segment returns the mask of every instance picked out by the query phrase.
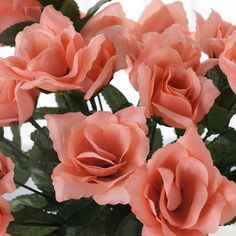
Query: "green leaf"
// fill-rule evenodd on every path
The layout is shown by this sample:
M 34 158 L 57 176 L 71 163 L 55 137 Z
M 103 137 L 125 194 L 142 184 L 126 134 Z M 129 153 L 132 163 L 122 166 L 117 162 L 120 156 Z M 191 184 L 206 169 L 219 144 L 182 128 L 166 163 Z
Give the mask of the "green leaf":
M 207 71 L 207 72 L 206 76 L 213 81 L 214 85 L 221 91 L 229 87 L 227 78 L 226 76 L 222 71 L 219 66 L 220 65 L 216 65 L 216 66 Z
M 44 116 L 47 114 L 63 114 L 67 112 L 67 110 L 63 108 L 51 107 L 41 107 L 36 109 L 33 115 L 33 119 L 35 120 L 40 119 L 44 119 Z
M 83 98 L 79 92 L 75 91 L 69 93 L 67 92 L 60 92 L 56 93 L 56 101 L 59 107 L 67 110 L 67 112 L 77 112 L 79 111 L 86 115 L 89 115 L 90 113 L 88 109 L 87 103 Z
M 29 226 L 23 225 L 22 225 L 11 223 L 9 227 L 8 228 L 8 233 L 13 236 L 46 236 L 50 233 L 56 229 L 56 227 L 46 226 L 45 227 L 39 226 L 35 226 L 27 225 Z
M 230 120 L 229 118 L 228 111 L 225 109 L 221 107 L 216 104 L 215 103 L 211 109 L 210 109 L 209 113 L 205 116 L 204 121 L 206 121 L 206 126 L 208 129 L 209 130 L 217 133 L 221 133 L 225 131 L 227 128 L 228 124 Z
M 25 21 L 26 22 L 21 22 L 11 26 L 0 33 L 0 43 L 1 43 L 7 46 L 15 46 L 15 39 L 17 34 L 25 28 L 25 27 L 30 25 L 34 23 L 33 22 Z
M 60 9 L 61 12 L 66 16 L 70 18 L 70 19 L 74 24 L 74 25 L 78 24 L 78 23 L 80 20 L 80 13 L 79 8 L 76 2 L 77 1 L 71 0 L 64 0 L 64 1 Z
M 81 19 L 75 26 L 76 31 L 78 31 L 79 32 L 90 19 L 99 9 L 100 7 L 106 3 L 112 1 L 110 0 L 101 0 L 97 2 L 93 7 L 88 10 L 86 16 Z
M 40 209 L 46 206 L 48 202 L 47 201 L 44 197 L 39 195 L 40 194 L 33 194 L 31 195 L 22 195 L 17 197 L 10 202 L 11 210 L 12 212 L 16 212 L 20 211 L 26 207 L 31 207 Z
M 13 144 L 19 148 L 21 148 L 21 141 L 20 128 L 18 124 L 16 123 L 12 123 L 11 125 L 11 129 L 13 136 Z
M 57 219 L 55 214 L 53 213 L 48 212 L 43 209 L 39 209 L 32 207 L 27 206 L 21 210 L 16 212 L 12 212 L 15 222 L 19 222 L 21 223 L 35 225 L 40 224 L 46 226 L 57 226 L 58 224 Z
M 125 217 L 119 226 L 114 236 L 139 236 L 141 235 L 142 225 L 135 217 L 133 213 L 130 213 L 129 215 Z
M 109 84 L 102 92 L 102 95 L 109 106 L 114 113 L 119 110 L 126 107 L 133 105 L 131 104 L 130 104 L 126 98 L 118 89 L 113 86 Z
M 48 128 L 44 127 L 39 130 L 37 130 L 31 134 L 31 138 L 34 142 L 34 146 L 32 148 L 29 152 L 30 158 L 29 164 L 31 173 L 31 176 L 34 182 L 38 188 L 45 192 L 51 193 L 55 192 L 54 191 L 52 184 L 51 175 L 53 170 L 59 162 L 57 154 L 53 148 L 52 142 L 49 137 Z
M 236 171 L 231 168 L 236 166 L 236 157 L 235 159 L 236 153 L 236 147 L 235 142 L 236 144 L 236 133 L 235 129 L 229 127 L 225 133 L 220 135 L 208 144 L 207 146 L 210 152 L 213 159 L 214 163 L 222 174 L 226 176 L 227 178 L 231 180 L 236 181 Z
M 128 205 L 124 205 L 118 204 L 120 205 L 108 206 L 107 205 L 107 209 L 105 221 L 105 225 L 106 235 L 109 236 L 114 236 L 117 229 L 127 215 L 130 214 L 130 208 Z

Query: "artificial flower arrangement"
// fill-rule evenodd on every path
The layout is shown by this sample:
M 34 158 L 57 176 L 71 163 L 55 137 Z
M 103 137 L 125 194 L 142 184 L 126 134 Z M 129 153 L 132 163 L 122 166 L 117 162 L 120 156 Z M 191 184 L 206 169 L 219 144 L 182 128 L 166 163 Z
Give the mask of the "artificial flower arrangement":
M 236 129 L 230 126 L 230 121 L 236 111 L 236 26 L 222 20 L 218 13 L 213 11 L 206 21 L 197 13 L 197 32 L 190 32 L 185 12 L 180 2 L 165 5 L 159 0 L 153 0 L 145 9 L 137 22 L 127 19 L 121 5 L 117 2 L 106 4 L 109 0 L 101 0 L 84 14 L 74 0 L 2 0 L 0 7 L 0 44 L 16 47 L 14 56 L 0 59 L 0 176 L 0 235 L 25 236 L 158 236 L 201 236 L 216 232 L 220 225 L 233 223 L 236 215 Z M 114 73 L 123 69 L 129 74 L 130 82 L 140 95 L 139 105 L 131 104 L 119 90 L 110 84 Z M 37 129 L 30 135 L 34 145 L 26 152 L 22 151 L 20 126 L 28 121 Z M 37 107 L 37 101 L 41 93 L 53 93 L 57 102 L 57 107 Z M 160 126 L 174 127 L 177 137 L 176 141 L 164 146 Z M 2 196 L 20 186 L 30 189 L 32 194 L 19 196 L 9 202 Z M 3 127 L 11 127 L 13 139 L 6 139 Z M 25 184 L 30 177 L 38 189 Z M 44 119 L 48 124 L 42 128 L 37 122 Z M 207 60 L 199 61 L 203 52 L 209 56 Z M 104 101 L 109 107 L 110 111 L 103 111 Z

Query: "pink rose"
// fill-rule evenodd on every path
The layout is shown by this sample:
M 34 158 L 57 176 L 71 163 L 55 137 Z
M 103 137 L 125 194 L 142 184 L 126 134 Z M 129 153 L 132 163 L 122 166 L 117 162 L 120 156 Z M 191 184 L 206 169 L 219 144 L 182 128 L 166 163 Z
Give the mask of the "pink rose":
M 202 51 L 206 53 L 209 57 L 213 57 L 218 58 L 223 51 L 224 51 L 225 43 L 227 39 L 232 33 L 236 28 L 236 27 L 229 23 L 222 20 L 221 16 L 216 12 L 214 11 L 213 10 L 207 20 L 204 20 L 201 15 L 197 13 L 196 15 L 197 19 L 196 40 L 199 45 Z
M 55 10 L 51 5 L 44 8 L 39 24 L 34 24 L 26 28 L 16 36 L 16 51 L 15 55 L 26 61 L 26 71 L 31 77 L 30 79 L 22 77 L 22 80 L 29 80 L 22 85 L 22 89 L 29 89 L 37 87 L 50 91 L 67 90 L 80 90 L 86 94 L 84 98 L 88 99 L 97 91 L 102 87 L 108 84 L 111 79 L 114 72 L 118 70 L 126 67 L 125 54 L 119 39 L 119 34 L 116 29 L 109 32 L 109 36 L 100 34 L 96 36 L 87 43 L 78 32 L 76 32 L 70 19 L 64 16 L 59 12 Z
M 130 107 L 113 114 L 106 112 L 98 112 L 88 117 L 85 116 L 81 113 L 69 113 L 62 115 L 47 115 L 45 116 L 53 143 L 54 148 L 57 152 L 61 163 L 54 169 L 52 177 L 56 194 L 56 198 L 59 202 L 71 199 L 79 199 L 82 197 L 88 197 L 92 196 L 97 203 L 102 204 L 127 204 L 129 200 L 125 185 L 131 173 L 132 173 L 145 162 L 149 149 L 148 137 L 146 137 L 147 131 L 146 121 L 143 108 L 138 108 Z
M 40 19 L 41 9 L 40 4 L 38 0 L 1 0 L 0 9 L 0 32 L 4 31 L 7 28 L 17 23 L 27 21 L 32 21 L 36 22 Z
M 236 32 L 234 32 L 228 39 L 223 52 L 220 56 L 219 59 L 219 65 L 221 69 L 227 77 L 229 84 L 233 92 L 236 94 L 236 56 L 235 52 L 236 48 Z
M 194 128 L 190 128 L 185 135 L 174 144 L 170 144 L 162 148 L 155 152 L 150 160 L 133 174 L 128 181 L 127 189 L 130 195 L 130 204 L 135 215 L 143 224 L 142 236 L 149 236 L 154 235 L 163 236 L 181 236 L 185 235 L 192 236 L 203 236 L 217 231 L 219 224 L 224 224 L 233 218 L 236 214 L 236 185 L 221 175 L 217 168 L 213 166 L 212 157 Z
M 137 39 L 141 37 L 141 29 L 138 23 L 134 22 L 133 20 L 127 19 L 125 13 L 122 8 L 121 4 L 116 2 L 107 6 L 92 17 L 81 30 L 81 33 L 84 39 L 88 40 L 92 39 L 95 35 L 100 34 L 109 34 L 109 31 L 115 27 L 120 28 L 121 34 L 122 39 L 124 44 L 126 48 L 126 52 L 130 57 L 131 59 L 135 59 L 139 50 L 140 44 Z
M 142 30 L 143 33 L 152 32 L 157 32 L 161 33 L 166 29 L 175 24 L 178 24 L 182 26 L 184 30 L 188 31 L 188 23 L 185 11 L 181 2 L 176 2 L 169 4 L 164 4 L 159 0 L 152 0 L 151 2 L 146 8 L 143 12 L 139 20 Z
M 34 110 L 38 94 L 37 90 L 22 90 L 21 86 L 23 85 L 20 81 L 25 74 L 23 71 L 25 65 L 22 61 L 15 57 L 8 57 L 10 58 L 0 60 L 0 85 L 1 89 L 0 96 L 0 126 L 8 126 L 11 122 L 15 122 L 19 121 L 20 124 L 24 123 L 28 118 L 30 118 Z
M 161 35 L 157 33 L 148 34 L 148 36 L 144 44 L 144 48 L 141 52 L 130 74 L 130 81 L 139 93 L 141 103 L 146 109 L 146 115 L 149 116 L 153 115 L 161 117 L 166 124 L 180 128 L 185 128 L 197 123 L 207 114 L 213 104 L 215 99 L 219 94 L 217 88 L 213 85 L 212 81 L 202 77 L 198 77 L 192 68 L 186 68 L 180 53 L 169 45 Z
M 10 207 L 8 203 L 4 198 L 0 196 L 0 235 L 3 236 L 9 236 L 6 231 L 7 231 L 7 228 L 10 222 L 13 221 L 13 217 L 10 214 Z
M 7 193 L 10 193 L 15 191 L 15 185 L 13 180 L 14 174 L 14 165 L 10 158 L 5 157 L 0 151 L 0 195 Z

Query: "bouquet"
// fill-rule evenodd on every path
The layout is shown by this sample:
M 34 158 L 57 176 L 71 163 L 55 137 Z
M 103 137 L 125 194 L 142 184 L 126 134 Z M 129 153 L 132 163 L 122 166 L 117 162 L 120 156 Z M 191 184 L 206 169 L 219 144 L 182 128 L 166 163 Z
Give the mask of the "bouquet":
M 207 20 L 196 13 L 197 23 L 196 32 L 190 32 L 185 11 L 180 1 L 165 5 L 159 0 L 154 0 L 145 8 L 138 21 L 128 19 L 119 3 L 108 0 L 100 0 L 86 12 L 82 12 L 74 0 L 2 0 L 0 7 L 0 45 L 15 47 L 13 56 L 0 59 L 0 195 L 0 235 L 25 236 L 176 236 L 201 236 L 216 232 L 219 226 L 234 223 L 236 214 L 236 131 L 231 122 L 236 110 L 236 26 L 224 21 L 217 12 L 212 12 Z M 121 91 L 111 84 L 114 74 L 122 69 L 127 74 L 132 85 L 139 95 L 139 102 L 133 105 Z M 33 145 L 27 150 L 21 145 L 26 135 L 20 128 L 25 123 L 31 123 L 35 129 L 30 135 Z M 18 186 L 30 190 L 30 194 L 18 196 L 8 202 L 3 194 L 13 192 Z M 57 105 L 50 107 L 51 101 L 40 108 L 37 103 L 42 94 L 51 94 Z M 167 144 L 164 138 L 163 127 L 167 127 L 170 133 L 175 133 L 176 140 Z M 11 128 L 12 138 L 6 138 L 6 126 Z M 119 78 L 119 83 L 123 83 L 123 78 Z

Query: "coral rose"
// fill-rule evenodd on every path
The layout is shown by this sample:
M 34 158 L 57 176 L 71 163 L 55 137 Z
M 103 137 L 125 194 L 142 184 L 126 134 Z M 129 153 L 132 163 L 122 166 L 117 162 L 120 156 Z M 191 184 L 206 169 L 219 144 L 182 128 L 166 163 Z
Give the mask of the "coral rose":
M 15 56 L 19 57 L 26 61 L 27 72 L 32 76 L 21 88 L 28 89 L 38 87 L 48 91 L 69 90 L 80 90 L 86 94 L 84 98 L 88 99 L 97 91 L 102 87 L 108 84 L 111 79 L 114 72 L 118 70 L 126 67 L 125 53 L 117 29 L 114 29 L 107 35 L 100 34 L 96 36 L 87 43 L 83 39 L 79 33 L 75 31 L 73 24 L 68 17 L 63 16 L 60 12 L 56 11 L 52 6 L 46 6 L 41 16 L 40 23 L 31 25 L 18 34 L 16 38 L 16 49 Z
M 139 50 L 141 46 L 137 39 L 141 39 L 141 28 L 138 23 L 134 22 L 133 20 L 127 19 L 125 13 L 122 8 L 121 4 L 116 2 L 116 3 L 111 4 L 106 7 L 94 15 L 85 25 L 80 32 L 84 39 L 88 40 L 92 39 L 95 35 L 100 34 L 108 34 L 111 29 L 115 27 L 119 27 L 122 34 L 124 44 L 126 48 L 126 52 L 131 59 L 135 59 Z
M 0 126 L 8 126 L 12 122 L 19 122 L 21 124 L 25 122 L 29 118 L 30 118 L 34 110 L 38 94 L 38 93 L 35 89 L 29 90 L 22 90 L 21 85 L 22 87 L 22 83 L 20 80 L 22 79 L 21 75 L 26 77 L 26 74 L 21 70 L 25 69 L 25 65 L 22 61 L 15 57 L 8 57 L 10 58 L 0 60 L 0 85 L 1 89 L 0 94 Z
M 137 108 L 131 107 L 122 110 L 114 114 L 107 112 L 98 112 L 88 117 L 85 116 L 81 113 L 69 113 L 62 115 L 47 115 L 45 116 L 53 143 L 54 148 L 57 152 L 61 163 L 54 169 L 52 177 L 57 201 L 61 202 L 70 199 L 78 199 L 82 197 L 88 197 L 92 196 L 97 203 L 102 204 L 119 204 L 117 203 L 127 204 L 129 200 L 125 185 L 131 173 L 132 173 L 145 162 L 149 149 L 148 139 L 146 136 L 147 130 L 146 121 L 143 108 Z
M 213 104 L 215 99 L 219 94 L 217 88 L 213 85 L 212 81 L 202 77 L 198 77 L 192 68 L 186 68 L 180 53 L 169 45 L 159 33 L 151 33 L 147 35 L 143 50 L 141 51 L 137 61 L 135 63 L 133 69 L 130 74 L 130 78 L 131 82 L 140 95 L 141 104 L 146 108 L 146 115 L 149 116 L 153 115 L 161 117 L 166 124 L 180 128 L 185 128 L 193 125 L 200 121 L 209 110 Z
M 203 236 L 217 231 L 219 224 L 224 224 L 233 218 L 236 214 L 236 184 L 228 180 L 220 174 L 217 168 L 213 166 L 212 157 L 194 128 L 191 128 L 176 143 L 167 145 L 166 147 L 162 148 L 155 152 L 150 160 L 133 174 L 128 181 L 127 189 L 130 195 L 130 204 L 135 215 L 143 224 L 142 236 L 149 236 L 156 235 L 161 236 L 181 236 L 185 235 L 192 236 Z
M 0 9 L 0 32 L 1 32 L 12 25 L 13 25 L 20 22 L 29 21 L 37 22 L 40 18 L 41 10 L 40 4 L 38 0 L 1 0 Z
M 235 54 L 236 46 L 236 32 L 234 32 L 229 38 L 225 46 L 225 49 L 219 58 L 219 65 L 221 69 L 226 75 L 230 86 L 233 92 L 236 94 L 236 53 Z
M 7 233 L 7 228 L 10 222 L 13 221 L 13 217 L 10 214 L 10 207 L 8 203 L 4 198 L 0 196 L 0 235 L 3 236 L 10 236 Z
M 218 58 L 223 51 L 224 51 L 225 43 L 227 39 L 232 33 L 236 28 L 236 27 L 229 23 L 222 20 L 221 16 L 217 13 L 217 12 L 213 11 L 212 12 L 207 20 L 204 20 L 201 15 L 197 13 L 196 15 L 197 19 L 197 27 L 195 37 L 196 35 L 196 40 L 198 44 L 202 51 L 206 53 L 209 57 L 214 58 Z
M 0 151 L 0 193 L 1 195 L 6 193 L 10 193 L 14 191 L 15 189 L 15 185 L 13 180 L 14 174 L 14 165 L 10 158 L 5 157 Z
M 185 11 L 181 2 L 176 2 L 169 4 L 164 4 L 159 0 L 152 0 L 151 2 L 146 8 L 143 12 L 139 20 L 139 24 L 141 25 L 142 31 L 143 33 L 152 32 L 157 32 L 161 33 L 166 29 L 175 24 L 179 24 L 184 29 L 188 32 L 188 23 Z

